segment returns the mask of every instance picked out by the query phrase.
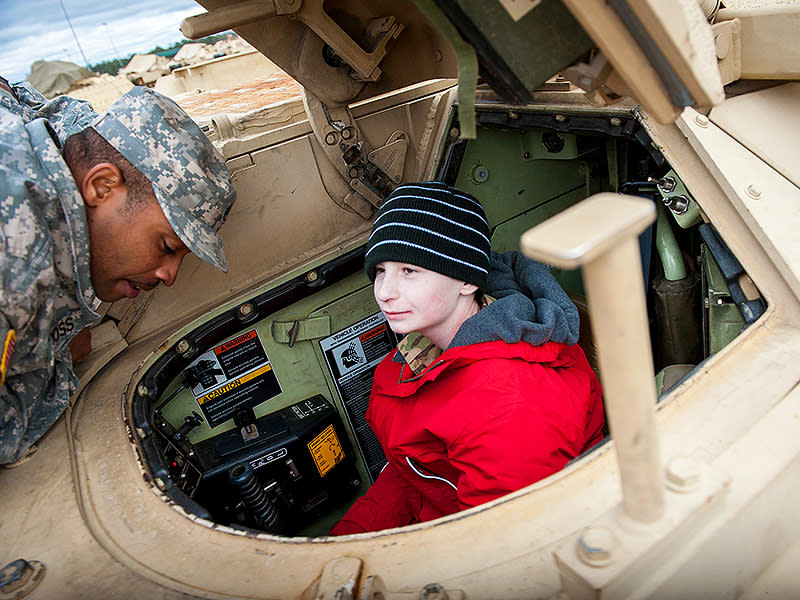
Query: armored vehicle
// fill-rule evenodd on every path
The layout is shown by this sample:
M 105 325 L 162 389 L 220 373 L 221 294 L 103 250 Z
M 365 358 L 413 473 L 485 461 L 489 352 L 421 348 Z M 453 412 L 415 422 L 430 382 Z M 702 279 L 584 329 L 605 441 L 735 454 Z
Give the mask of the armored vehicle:
M 93 332 L 94 354 L 77 365 L 82 383 L 69 409 L 25 463 L 0 472 L 2 597 L 284 599 L 783 598 L 800 596 L 794 569 L 800 562 L 800 365 L 800 166 L 800 40 L 800 3 L 615 0 L 245 0 L 200 0 L 206 12 L 183 23 L 189 38 L 232 28 L 302 85 L 302 115 L 286 104 L 237 116 L 220 114 L 207 120 L 206 130 L 227 160 L 239 197 L 222 231 L 231 269 L 227 277 L 189 256 L 175 286 L 104 307 L 105 319 Z M 376 209 L 398 183 L 432 179 L 446 181 L 475 195 L 486 209 L 497 251 L 518 250 L 548 265 L 579 307 L 584 321 L 580 342 L 602 378 L 610 440 L 542 481 L 484 505 L 430 522 L 368 534 L 329 538 L 327 531 L 374 479 L 385 461 L 364 419 L 372 370 L 397 342 L 374 301 L 363 267 L 364 244 Z

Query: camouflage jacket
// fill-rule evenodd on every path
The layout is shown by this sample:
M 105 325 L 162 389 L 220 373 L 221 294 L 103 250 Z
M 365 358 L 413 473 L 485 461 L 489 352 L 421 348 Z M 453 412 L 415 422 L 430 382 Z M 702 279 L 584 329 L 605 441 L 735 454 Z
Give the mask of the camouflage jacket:
M 53 129 L 61 145 L 71 135 L 80 131 L 89 126 L 97 115 L 89 102 L 72 98 L 67 96 L 58 96 L 50 101 L 27 82 L 23 82 L 5 89 L 0 85 L 0 110 L 6 109 L 10 112 L 19 116 L 27 123 L 37 118 L 45 118 Z
M 82 197 L 62 156 L 57 138 L 66 137 L 82 128 L 87 113 L 80 107 L 65 118 L 21 104 L 8 110 L 7 101 L 12 96 L 3 89 L 0 93 L 0 243 L 0 382 L 0 464 L 13 462 L 51 427 L 64 410 L 76 385 L 68 343 L 80 330 L 100 319 L 94 308 L 98 303 L 90 280 L 89 237 Z

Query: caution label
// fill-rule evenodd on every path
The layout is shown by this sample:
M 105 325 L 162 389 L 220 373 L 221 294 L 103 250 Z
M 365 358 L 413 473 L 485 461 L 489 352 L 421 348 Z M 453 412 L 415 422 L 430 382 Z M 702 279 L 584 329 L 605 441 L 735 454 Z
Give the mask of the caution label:
M 307 445 L 312 457 L 321 477 L 324 477 L 333 467 L 344 459 L 345 455 L 332 424 L 317 436 Z
M 242 377 L 232 380 L 209 393 L 197 398 L 197 402 L 201 407 L 207 402 L 220 397 L 234 390 L 271 370 L 271 365 L 267 364 Z
M 235 412 L 244 406 L 255 406 L 277 395 L 282 391 L 272 366 L 256 331 L 251 330 L 236 337 L 223 342 L 204 353 L 189 365 L 183 372 L 184 380 L 191 389 L 196 400 L 211 427 L 215 427 L 232 417 Z

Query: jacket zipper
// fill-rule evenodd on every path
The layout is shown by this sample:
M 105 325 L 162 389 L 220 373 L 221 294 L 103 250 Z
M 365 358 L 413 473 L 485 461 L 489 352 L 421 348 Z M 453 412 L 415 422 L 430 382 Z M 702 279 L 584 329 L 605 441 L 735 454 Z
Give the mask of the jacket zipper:
M 418 475 L 423 478 L 430 479 L 438 480 L 443 482 L 450 486 L 457 492 L 457 486 L 447 479 L 436 475 L 428 474 L 423 473 L 420 468 L 416 466 L 410 457 L 406 456 L 405 459 L 410 468 Z

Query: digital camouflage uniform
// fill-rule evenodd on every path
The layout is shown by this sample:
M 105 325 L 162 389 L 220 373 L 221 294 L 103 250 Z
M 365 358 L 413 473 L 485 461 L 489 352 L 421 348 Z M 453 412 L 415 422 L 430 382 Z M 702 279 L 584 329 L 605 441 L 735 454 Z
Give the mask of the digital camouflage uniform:
M 100 319 L 94 308 L 99 304 L 90 279 L 90 244 L 83 199 L 61 154 L 60 140 L 90 125 L 150 180 L 160 205 L 176 233 L 191 251 L 214 266 L 228 270 L 218 231 L 236 197 L 224 161 L 195 123 L 172 101 L 146 88 L 134 88 L 103 114 L 89 121 L 85 107 L 62 100 L 58 103 L 67 113 L 59 115 L 42 105 L 19 104 L 9 109 L 7 103 L 14 96 L 0 89 L 0 243 L 4 248 L 0 261 L 0 465 L 17 460 L 60 416 L 77 384 L 68 343 L 82 329 Z
M 70 136 L 88 127 L 97 115 L 88 101 L 75 99 L 64 95 L 49 100 L 27 82 L 23 82 L 5 89 L 0 84 L 0 107 L 20 116 L 25 123 L 38 118 L 45 118 L 53 129 L 61 145 Z

